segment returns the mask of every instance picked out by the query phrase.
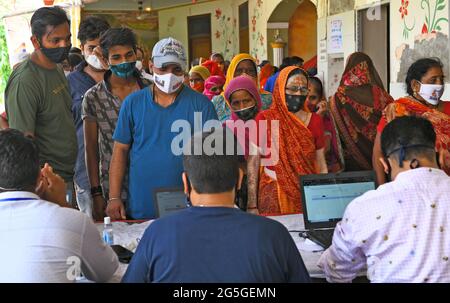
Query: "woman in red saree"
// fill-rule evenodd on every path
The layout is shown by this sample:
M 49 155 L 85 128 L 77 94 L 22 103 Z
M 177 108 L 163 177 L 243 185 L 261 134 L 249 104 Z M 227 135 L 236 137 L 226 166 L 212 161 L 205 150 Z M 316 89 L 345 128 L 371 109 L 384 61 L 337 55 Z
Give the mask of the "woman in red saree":
M 419 60 L 412 64 L 408 71 L 406 79 L 406 84 L 408 96 L 399 99 L 387 106 L 379 123 L 377 129 L 378 132 L 374 147 L 373 156 L 373 163 L 377 176 L 377 180 L 379 184 L 385 183 L 387 179 L 382 166 L 379 161 L 382 156 L 380 138 L 384 127 L 395 118 L 407 115 L 419 116 L 427 119 L 433 124 L 436 135 L 436 149 L 440 154 L 440 165 L 445 172 L 450 176 L 450 102 L 444 102 L 440 100 L 444 90 L 444 79 L 443 66 L 439 59 L 431 58 L 425 58 Z
M 328 168 L 328 172 L 337 173 L 344 170 L 344 162 L 342 148 L 335 122 L 329 111 L 329 107 L 324 94 L 323 85 L 320 79 L 316 77 L 309 77 L 309 92 L 306 104 L 309 111 L 317 114 L 322 117 L 324 126 L 325 142 L 325 156 Z
M 345 171 L 372 170 L 372 157 L 373 147 L 376 135 L 376 127 L 384 109 L 388 104 L 394 101 L 392 97 L 385 91 L 383 84 L 369 56 L 360 52 L 356 52 L 349 56 L 338 90 L 331 100 L 330 105 L 331 112 L 337 125 L 344 151 Z
M 259 147 L 261 151 L 261 161 L 255 165 L 248 164 L 249 180 L 249 207 L 253 208 L 255 204 L 260 214 L 273 215 L 296 213 L 302 213 L 299 183 L 299 175 L 322 173 L 327 173 L 324 151 L 324 134 L 322 118 L 314 113 L 309 113 L 304 110 L 306 98 L 308 94 L 308 78 L 305 71 L 297 67 L 292 66 L 284 69 L 280 74 L 277 80 L 273 96 L 273 102 L 271 108 L 258 114 L 256 118 L 260 132 L 265 132 L 267 140 L 267 151 L 264 145 L 259 142 Z M 272 134 L 272 125 L 273 121 L 278 121 L 278 129 L 274 129 Z M 268 123 L 267 129 L 260 128 L 262 120 Z M 275 159 L 274 163 L 262 162 L 270 158 Z M 257 204 L 254 196 L 257 191 Z M 259 176 L 258 180 L 254 180 L 254 176 Z M 274 156 L 275 151 L 279 157 Z

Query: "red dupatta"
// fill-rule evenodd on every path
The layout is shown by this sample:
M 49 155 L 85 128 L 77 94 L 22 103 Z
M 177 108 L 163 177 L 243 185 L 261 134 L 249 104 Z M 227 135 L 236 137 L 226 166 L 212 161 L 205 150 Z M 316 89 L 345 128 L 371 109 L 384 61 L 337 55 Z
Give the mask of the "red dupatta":
M 350 56 L 339 87 L 330 104 L 332 114 L 337 125 L 347 156 L 347 161 L 352 161 L 354 166 L 360 169 L 368 170 L 372 169 L 372 154 L 373 146 L 376 135 L 376 127 L 384 109 L 388 104 L 394 102 L 393 98 L 384 90 L 383 84 L 371 61 L 370 57 L 363 53 L 356 53 Z

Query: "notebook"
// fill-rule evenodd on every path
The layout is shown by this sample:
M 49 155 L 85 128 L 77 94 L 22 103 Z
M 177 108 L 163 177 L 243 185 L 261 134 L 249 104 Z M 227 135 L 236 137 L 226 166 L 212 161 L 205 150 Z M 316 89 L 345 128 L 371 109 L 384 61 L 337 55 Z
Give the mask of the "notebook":
M 323 247 L 327 248 L 331 245 L 334 229 L 336 225 L 342 218 L 348 204 L 353 200 L 368 191 L 376 189 L 375 174 L 373 171 L 361 171 L 357 172 L 346 172 L 335 174 L 305 175 L 300 177 L 300 188 L 302 196 L 302 202 L 303 216 L 307 237 Z

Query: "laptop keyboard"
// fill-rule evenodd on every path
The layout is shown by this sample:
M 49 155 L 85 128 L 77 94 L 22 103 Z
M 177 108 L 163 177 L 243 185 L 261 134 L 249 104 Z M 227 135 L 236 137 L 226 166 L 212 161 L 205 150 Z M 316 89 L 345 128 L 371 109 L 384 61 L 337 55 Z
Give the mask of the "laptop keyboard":
M 309 230 L 308 233 L 309 238 L 314 242 L 320 245 L 326 249 L 327 248 L 332 245 L 332 239 L 334 231 L 334 229 L 324 229 L 320 230 Z

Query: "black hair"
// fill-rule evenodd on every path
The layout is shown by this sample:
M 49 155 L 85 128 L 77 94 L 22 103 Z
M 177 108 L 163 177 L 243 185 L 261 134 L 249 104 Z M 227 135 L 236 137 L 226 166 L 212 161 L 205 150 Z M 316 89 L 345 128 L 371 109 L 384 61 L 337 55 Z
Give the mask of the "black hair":
M 34 191 L 40 171 L 39 156 L 39 150 L 37 145 L 34 140 L 26 136 L 20 131 L 13 129 L 8 129 L 0 131 L 0 188 L 15 190 Z
M 119 45 L 124 46 L 131 46 L 136 53 L 137 43 L 135 32 L 128 28 L 122 27 L 120 28 L 111 28 L 101 34 L 100 39 L 100 46 L 102 50 L 102 55 L 107 59 L 109 55 L 109 50 L 111 47 Z
M 183 159 L 184 170 L 189 179 L 190 183 L 197 193 L 202 194 L 213 194 L 229 192 L 236 187 L 239 176 L 239 156 L 243 153 L 233 133 L 226 128 L 221 128 L 211 132 L 205 132 L 194 135 L 185 149 L 185 153 Z M 214 152 L 204 150 L 205 145 L 211 146 Z
M 85 44 L 88 40 L 95 40 L 99 38 L 101 34 L 110 28 L 109 23 L 104 19 L 100 17 L 96 16 L 89 16 L 83 20 L 80 24 L 77 38 L 80 40 L 81 44 Z
M 324 93 L 323 89 L 323 85 L 321 80 L 317 77 L 309 77 L 309 82 L 317 89 L 319 96 L 319 98 L 321 98 L 325 95 L 322 94 Z
M 412 80 L 421 81 L 422 78 L 431 68 L 436 67 L 443 69 L 443 64 L 439 58 L 422 58 L 413 63 L 409 68 L 407 74 L 405 82 L 406 82 L 406 86 L 408 95 L 413 96 L 414 92 L 412 88 Z
M 307 71 L 308 75 L 311 77 L 315 77 L 317 74 L 317 68 L 315 67 L 311 67 L 313 68 L 309 68 Z
M 32 17 L 30 22 L 31 26 L 32 35 L 36 36 L 40 41 L 47 32 L 47 27 L 50 26 L 55 27 L 65 23 L 71 24 L 66 13 L 62 8 L 58 6 L 52 7 L 43 7 L 36 10 Z
M 69 65 L 73 68 L 75 67 L 83 61 L 84 61 L 84 59 L 82 55 L 77 53 L 69 53 L 68 58 Z
M 81 55 L 82 53 L 81 49 L 80 49 L 76 47 L 71 47 L 69 51 L 69 55 L 71 53 L 76 53 Z
M 220 53 L 213 53 L 211 57 L 211 59 L 215 57 L 219 57 L 223 60 L 225 60 L 224 56 Z
M 260 68 L 264 67 L 266 64 L 270 64 L 270 61 L 266 60 L 263 60 L 259 65 Z
M 292 61 L 291 57 L 284 57 L 281 64 L 279 68 L 279 72 L 280 71 L 289 66 L 293 65 L 292 62 Z
M 303 65 L 304 61 L 303 59 L 297 56 L 294 56 L 290 57 L 291 64 L 289 65 Z
M 387 157 L 394 153 L 398 154 L 396 160 L 400 163 L 399 159 L 403 157 L 403 160 L 412 160 L 415 158 L 420 156 L 425 157 L 430 160 L 434 159 L 436 155 L 434 148 L 436 139 L 436 135 L 432 123 L 424 118 L 412 116 L 406 116 L 397 118 L 390 122 L 384 129 L 381 136 L 381 147 L 384 157 Z M 403 155 L 401 155 L 402 151 L 403 146 Z

